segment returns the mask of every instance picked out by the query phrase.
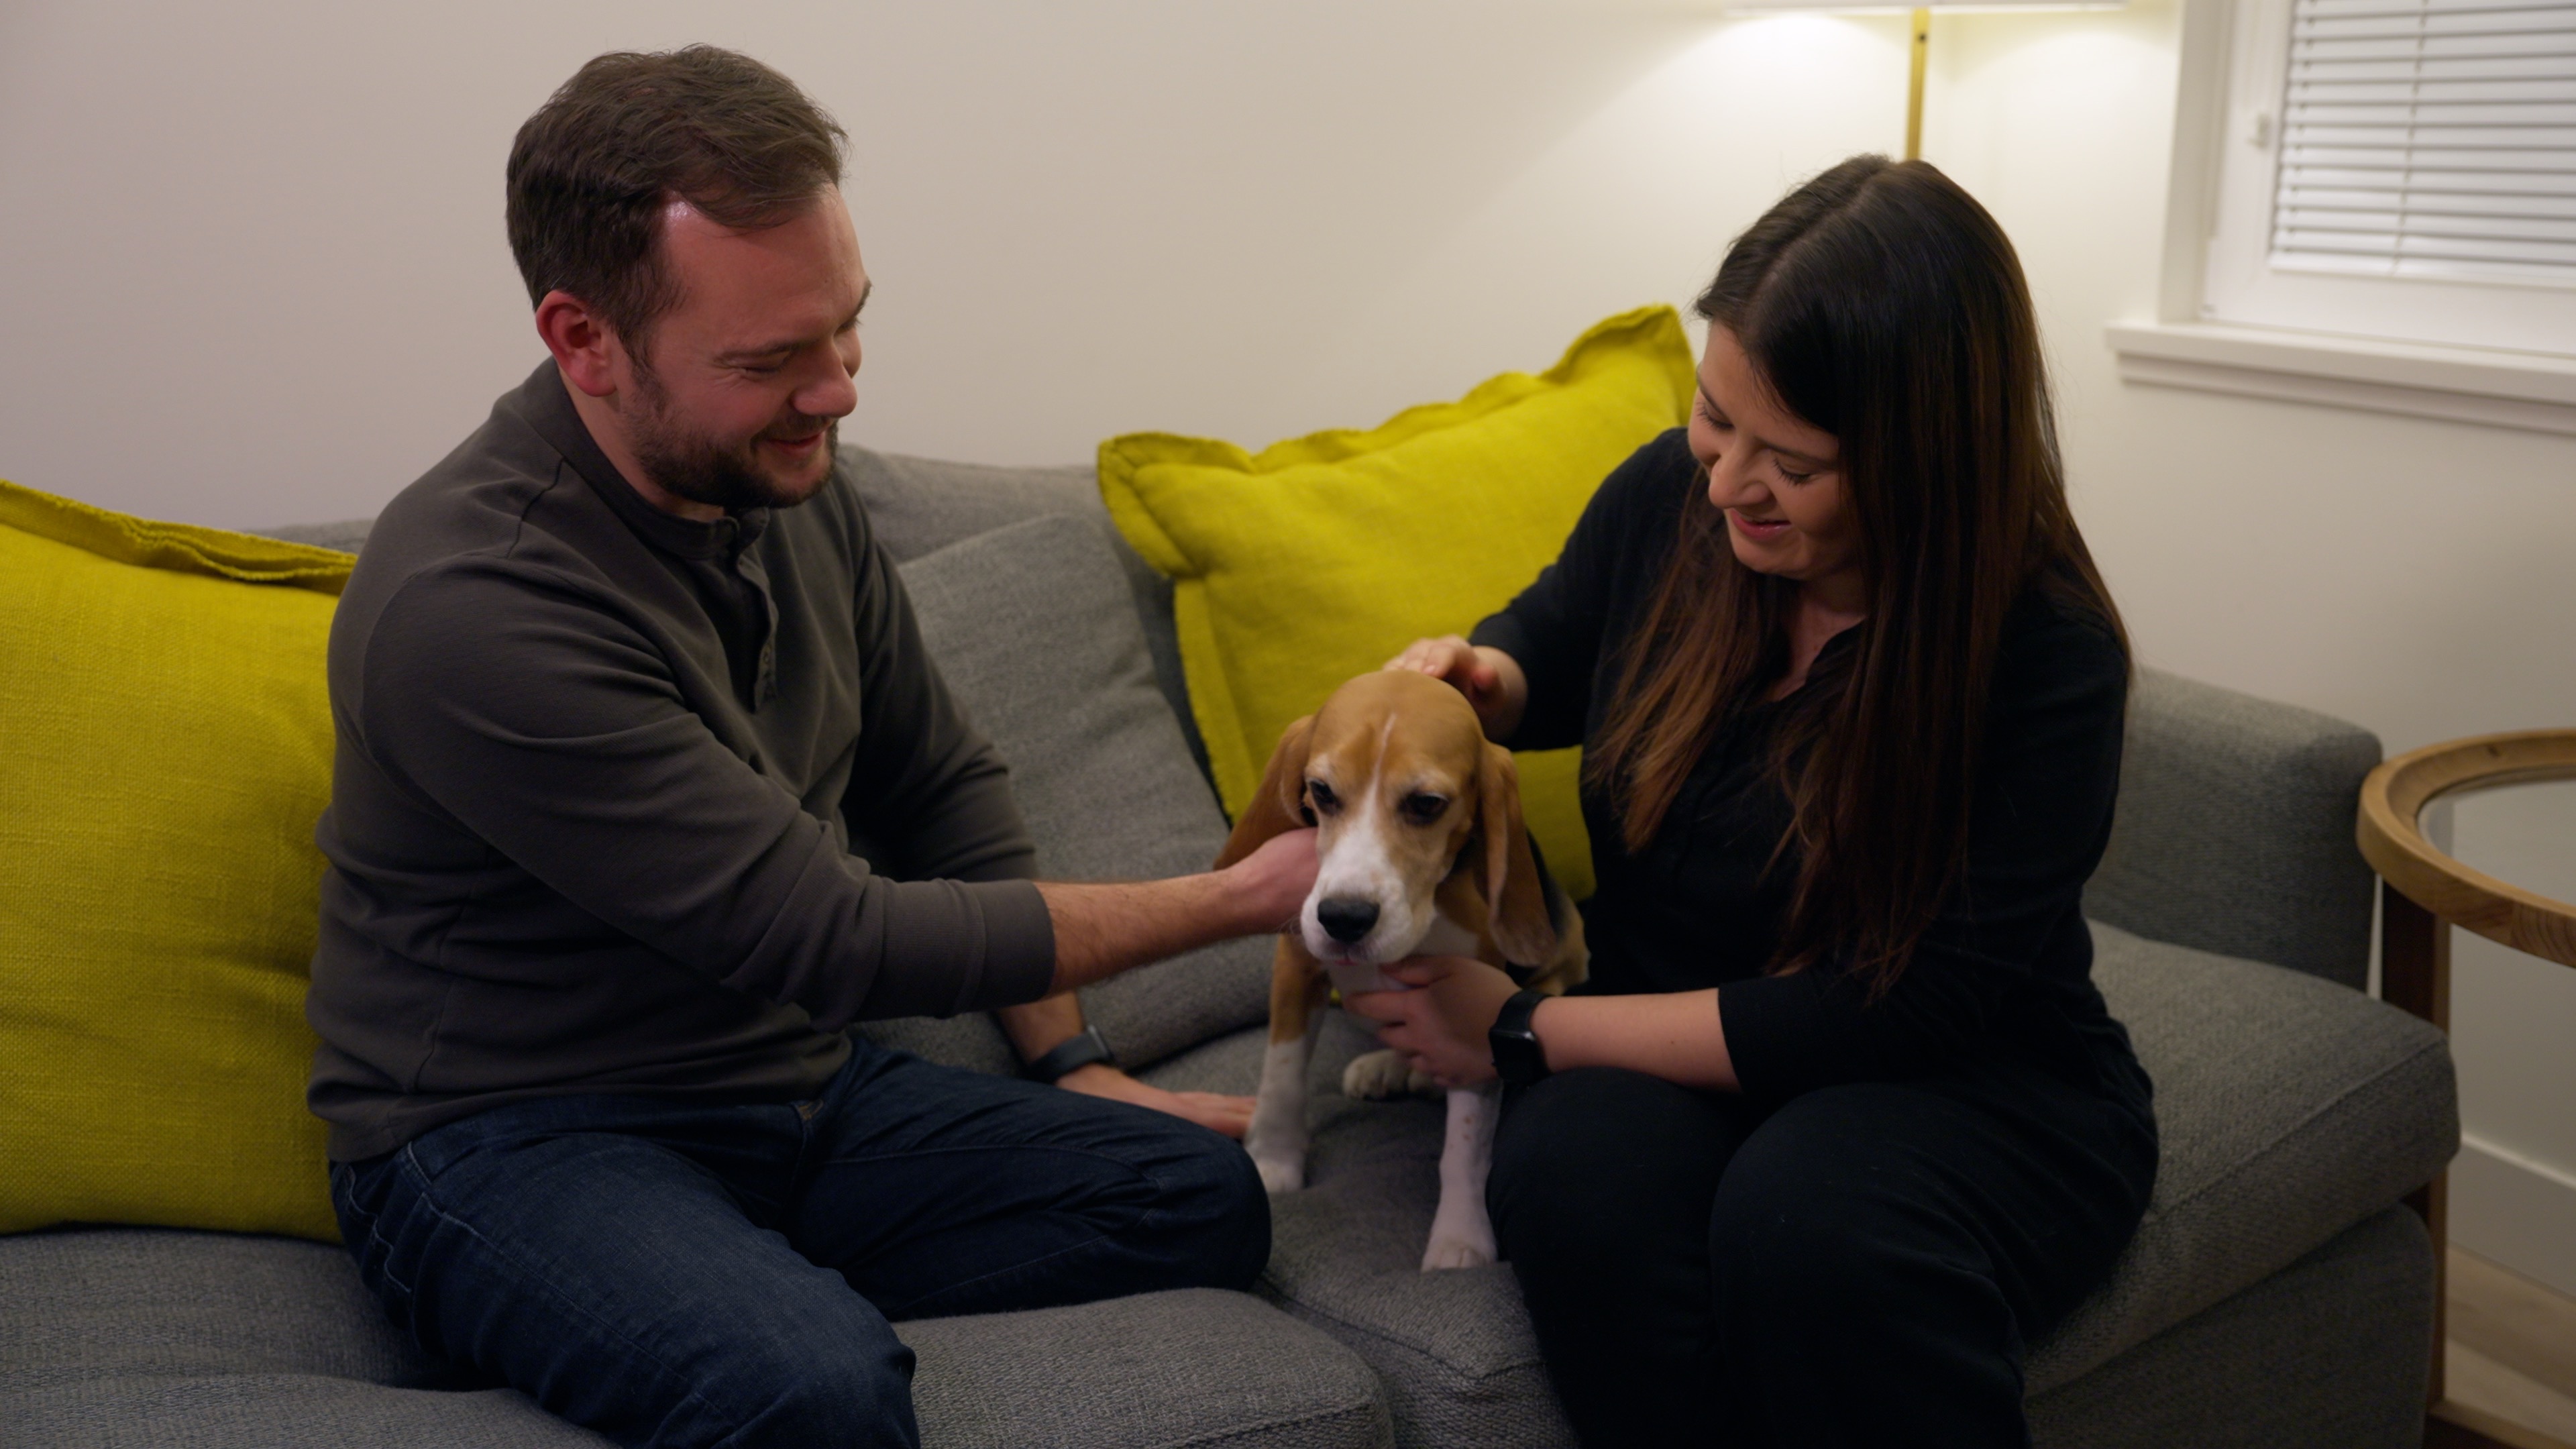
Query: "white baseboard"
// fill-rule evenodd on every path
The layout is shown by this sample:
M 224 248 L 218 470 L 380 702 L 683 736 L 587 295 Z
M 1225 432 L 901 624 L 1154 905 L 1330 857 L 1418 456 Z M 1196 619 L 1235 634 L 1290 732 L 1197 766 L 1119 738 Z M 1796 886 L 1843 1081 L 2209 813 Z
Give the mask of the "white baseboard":
M 2460 1153 L 2449 1168 L 2448 1231 L 2451 1242 L 2560 1293 L 2576 1298 L 2576 1178 L 2557 1168 L 2465 1133 Z

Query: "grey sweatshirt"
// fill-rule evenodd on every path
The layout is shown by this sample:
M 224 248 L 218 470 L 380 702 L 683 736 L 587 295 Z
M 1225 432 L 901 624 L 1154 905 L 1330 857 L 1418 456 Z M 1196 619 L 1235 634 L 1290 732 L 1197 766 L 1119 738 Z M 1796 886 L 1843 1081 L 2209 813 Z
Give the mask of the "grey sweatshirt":
M 597 448 L 549 361 L 497 403 L 487 423 L 383 511 L 335 615 L 327 661 L 336 743 L 333 799 L 316 832 L 328 868 L 306 1016 L 321 1038 L 308 1098 L 337 1162 L 374 1157 L 440 1124 L 516 1099 L 597 1091 L 751 1101 L 810 1097 L 847 1057 L 852 1020 L 994 1008 L 1043 996 L 1053 971 L 1053 930 L 1031 875 L 1035 853 L 996 752 L 964 720 L 925 651 L 899 579 L 840 475 L 804 505 L 691 524 L 647 505 Z

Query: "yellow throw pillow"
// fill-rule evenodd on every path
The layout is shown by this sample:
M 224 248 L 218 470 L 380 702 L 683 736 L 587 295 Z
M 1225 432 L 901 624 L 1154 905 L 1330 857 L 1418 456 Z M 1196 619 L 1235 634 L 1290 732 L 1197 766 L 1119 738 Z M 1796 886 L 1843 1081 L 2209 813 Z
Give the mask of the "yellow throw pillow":
M 332 747 L 324 668 L 326 633 L 352 559 L 328 550 L 125 516 L 0 482 L 0 1232 L 79 1220 L 285 1233 L 337 1241 L 325 1180 L 324 1127 L 303 1105 L 315 1040 L 301 1013 L 316 932 L 321 861 L 312 832 L 328 797 Z
M 1379 666 L 1413 638 L 1462 632 L 1513 597 L 1554 559 L 1596 486 L 1638 446 L 1683 421 L 1695 383 L 1693 358 L 1677 314 L 1659 306 L 1614 316 L 1589 330 L 1544 374 L 1503 373 L 1454 402 L 1413 407 L 1371 431 L 1329 431 L 1272 445 L 1255 456 L 1230 443 L 1153 433 L 1118 437 L 1100 446 L 1098 472 L 1107 507 L 1131 545 L 1175 582 L 1175 618 L 1192 705 L 1226 810 L 1238 816 L 1257 785 L 1277 735 L 1347 678 Z M 1578 749 L 1522 755 L 1525 814 L 1557 878 L 1578 898 L 1592 890 L 1591 858 L 1576 796 Z

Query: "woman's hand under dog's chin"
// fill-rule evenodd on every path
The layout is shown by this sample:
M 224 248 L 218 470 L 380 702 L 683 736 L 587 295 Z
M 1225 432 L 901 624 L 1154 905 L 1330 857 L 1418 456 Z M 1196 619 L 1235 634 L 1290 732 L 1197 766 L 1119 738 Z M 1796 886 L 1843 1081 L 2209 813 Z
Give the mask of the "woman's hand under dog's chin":
M 1387 966 L 1387 973 L 1410 984 L 1413 990 L 1363 993 L 1344 997 L 1345 1008 L 1381 1024 L 1379 1040 L 1446 1088 L 1477 1087 L 1496 1079 L 1488 1034 L 1504 1003 L 1519 989 L 1503 970 L 1467 956 L 1420 956 Z

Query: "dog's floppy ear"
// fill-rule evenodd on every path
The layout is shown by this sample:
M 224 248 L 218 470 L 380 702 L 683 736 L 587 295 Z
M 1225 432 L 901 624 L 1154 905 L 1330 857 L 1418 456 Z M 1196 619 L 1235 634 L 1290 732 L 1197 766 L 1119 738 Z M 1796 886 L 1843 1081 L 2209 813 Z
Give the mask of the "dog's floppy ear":
M 1267 765 L 1263 780 L 1235 826 L 1214 866 L 1220 869 L 1238 862 L 1275 836 L 1313 824 L 1303 811 L 1303 785 L 1314 718 L 1311 714 L 1290 724 L 1284 731 Z
M 1490 913 L 1488 929 L 1507 960 L 1518 965 L 1538 965 L 1550 960 L 1559 941 L 1548 911 L 1544 888 L 1524 824 L 1516 768 L 1509 750 L 1486 742 L 1479 770 L 1479 828 L 1485 847 L 1485 891 Z

